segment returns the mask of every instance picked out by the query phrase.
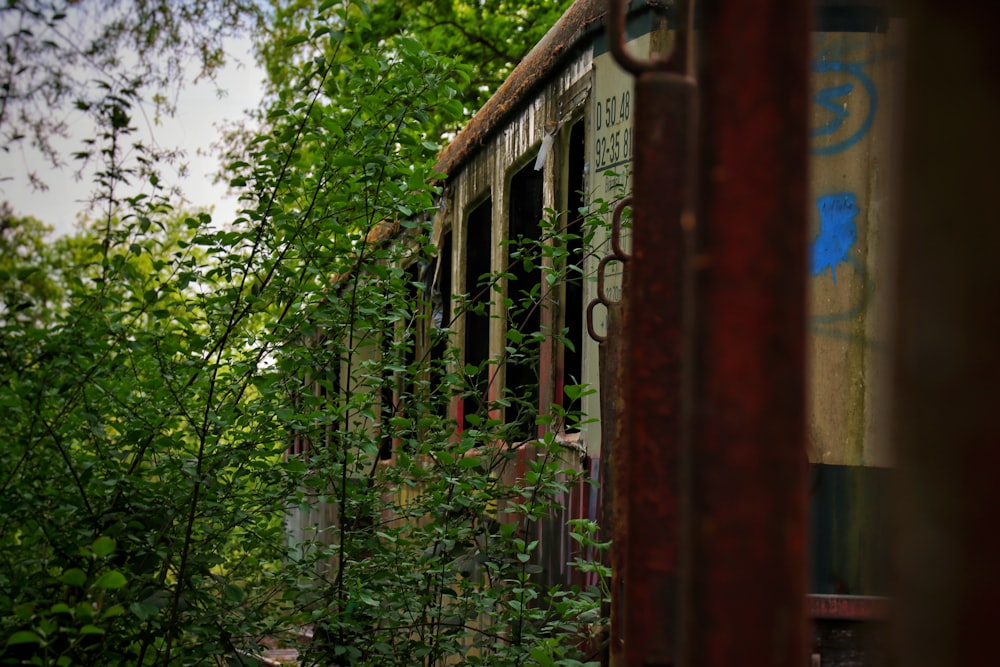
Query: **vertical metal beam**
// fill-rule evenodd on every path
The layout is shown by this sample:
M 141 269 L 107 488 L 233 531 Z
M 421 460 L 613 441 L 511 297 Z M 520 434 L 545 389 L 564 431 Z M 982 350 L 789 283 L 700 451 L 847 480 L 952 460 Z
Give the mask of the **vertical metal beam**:
M 683 656 L 685 666 L 800 667 L 806 663 L 806 533 L 805 362 L 807 247 L 807 122 L 810 3 L 803 0 L 759 0 L 755 2 L 700 1 L 699 68 L 701 159 L 694 284 L 696 319 L 691 439 L 684 455 L 689 458 L 690 513 L 685 516 L 685 536 L 691 540 L 685 575 Z
M 601 438 L 601 476 L 603 483 L 601 523 L 603 527 L 602 541 L 610 538 L 612 542 L 609 558 L 612 570 L 611 581 L 611 598 L 601 611 L 609 616 L 611 628 L 607 650 L 601 654 L 602 667 L 623 664 L 624 646 L 622 622 L 624 606 L 623 602 L 628 528 L 625 501 L 618 499 L 619 492 L 626 493 L 629 488 L 624 461 L 628 459 L 627 443 L 620 436 L 618 416 L 622 410 L 621 375 L 623 308 L 621 302 L 608 299 L 604 286 L 607 264 L 617 261 L 622 264 L 622 291 L 628 291 L 629 275 L 628 264 L 630 257 L 622 247 L 622 219 L 624 212 L 631 204 L 631 197 L 626 197 L 619 202 L 613 211 L 611 237 L 612 251 L 599 262 L 597 273 L 597 297 L 588 305 L 586 316 L 589 335 L 599 343 L 599 363 Z M 595 309 L 603 305 L 606 309 L 606 336 L 596 332 L 594 319 Z
M 616 456 L 616 481 L 626 481 L 625 492 L 616 494 L 616 502 L 624 505 L 623 591 L 614 591 L 623 598 L 619 627 L 612 627 L 612 637 L 623 637 L 625 666 L 663 666 L 676 664 L 677 583 L 679 518 L 677 497 L 681 423 L 682 307 L 684 246 L 681 219 L 693 204 L 693 126 L 695 119 L 695 83 L 688 73 L 689 12 L 681 11 L 685 27 L 677 31 L 673 51 L 665 60 L 639 61 L 627 52 L 624 42 L 624 6 L 620 0 L 609 8 L 609 45 L 620 65 L 635 74 L 632 252 L 623 293 L 625 327 L 622 338 L 623 413 L 619 429 L 622 456 Z
M 893 600 L 896 664 L 917 667 L 996 664 L 993 637 L 1000 588 L 1000 533 L 996 525 L 1000 494 L 1000 423 L 997 419 L 1000 375 L 1000 218 L 998 214 L 1000 87 L 1000 21 L 993 3 L 912 1 L 908 5 L 900 144 L 901 156 L 897 224 L 894 311 L 890 334 L 890 433 L 895 449 L 898 541 L 896 547 L 897 590 Z
M 616 497 L 617 492 L 627 493 L 627 483 L 618 473 L 623 467 L 617 462 L 628 454 L 615 448 L 620 444 L 618 416 L 622 409 L 622 398 L 620 392 L 622 309 L 620 302 L 607 305 L 607 331 L 613 333 L 600 341 L 599 357 L 601 440 L 602 445 L 601 468 L 602 491 L 601 500 L 601 512 L 602 541 L 612 541 L 609 558 L 611 569 L 611 598 L 602 607 L 602 612 L 609 620 L 611 628 L 608 638 L 607 650 L 601 653 L 601 667 L 622 665 L 624 646 L 620 621 L 623 605 L 619 593 L 623 591 L 625 542 L 627 525 L 621 502 Z M 627 267 L 623 272 L 623 289 L 627 284 Z

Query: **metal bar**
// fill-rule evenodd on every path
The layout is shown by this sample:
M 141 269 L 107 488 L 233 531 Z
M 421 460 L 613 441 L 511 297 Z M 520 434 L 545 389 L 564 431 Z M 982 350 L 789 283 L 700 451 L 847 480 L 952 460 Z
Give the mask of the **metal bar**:
M 901 170 L 896 241 L 895 293 L 889 300 L 895 307 L 890 333 L 890 432 L 898 468 L 895 482 L 897 535 L 895 569 L 897 588 L 893 602 L 894 651 L 897 664 L 911 666 L 996 664 L 996 649 L 992 643 L 1000 586 L 1000 532 L 996 527 L 996 509 L 1000 503 L 1000 423 L 997 418 L 1000 370 L 1000 275 L 997 254 L 1000 244 L 1000 223 L 997 212 L 1000 99 L 1000 22 L 993 3 L 911 1 L 908 6 L 901 124 Z
M 798 0 L 762 0 L 752 3 L 721 0 L 699 2 L 700 175 L 694 277 L 696 336 L 694 350 L 690 440 L 683 454 L 689 461 L 690 513 L 685 516 L 685 539 L 691 540 L 684 573 L 689 585 L 683 600 L 683 663 L 691 667 L 799 667 L 807 663 L 806 590 L 806 512 L 805 383 L 807 183 L 809 3 Z
M 687 75 L 687 29 L 677 31 L 672 53 L 664 59 L 641 61 L 629 55 L 624 42 L 624 6 L 620 0 L 609 7 L 609 46 L 622 67 L 638 75 L 635 82 L 633 184 L 632 255 L 623 291 L 624 319 L 622 350 L 623 413 L 616 443 L 616 482 L 625 481 L 627 492 L 616 494 L 616 501 L 624 506 L 615 539 L 624 543 L 621 555 L 621 614 L 612 621 L 612 638 L 623 640 L 624 665 L 666 666 L 676 664 L 677 581 L 679 520 L 677 491 L 680 442 L 680 408 L 684 239 L 680 220 L 693 203 L 693 135 L 696 89 L 693 79 Z
M 621 358 L 623 305 L 608 298 L 604 288 L 606 265 L 614 260 L 622 263 L 622 288 L 627 289 L 629 255 L 624 251 L 622 241 L 622 217 L 626 208 L 631 205 L 632 197 L 626 197 L 619 202 L 613 212 L 611 238 L 612 252 L 599 262 L 597 277 L 597 296 L 587 307 L 587 325 L 590 336 L 599 343 L 599 378 L 600 384 L 601 452 L 603 488 L 601 524 L 603 528 L 602 540 L 611 539 L 612 543 L 609 556 L 612 570 L 611 581 L 612 599 L 602 609 L 609 619 L 611 628 L 607 650 L 601 653 L 602 667 L 621 664 L 624 648 L 621 624 L 623 601 L 622 596 L 625 568 L 625 546 L 627 542 L 627 523 L 624 504 L 616 499 L 616 490 L 628 490 L 628 484 L 624 476 L 625 470 L 619 462 L 627 458 L 627 450 L 619 437 L 619 425 L 618 416 L 622 408 L 621 381 Z M 601 335 L 595 330 L 594 311 L 598 305 L 603 305 L 607 310 L 606 335 Z
M 618 433 L 619 423 L 618 416 L 621 411 L 620 379 L 621 361 L 621 334 L 607 336 L 599 345 L 601 444 L 601 465 L 602 493 L 601 516 L 602 540 L 612 542 L 609 556 L 611 568 L 611 599 L 602 607 L 602 612 L 609 620 L 611 628 L 607 650 L 601 654 L 602 667 L 621 664 L 624 648 L 620 622 L 622 603 L 620 593 L 623 589 L 625 531 L 627 527 L 621 502 L 616 496 L 617 491 L 627 492 L 627 484 L 616 472 L 621 468 L 617 461 L 626 455 L 624 451 L 616 451 L 615 445 L 619 443 Z M 607 305 L 607 326 L 609 332 L 621 332 L 622 308 L 620 303 Z M 623 287 L 627 282 L 627 269 L 623 269 Z
M 678 476 L 681 418 L 682 327 L 683 239 L 680 221 L 689 188 L 689 174 L 684 173 L 688 149 L 685 129 L 694 117 L 694 83 L 660 72 L 646 73 L 635 82 L 635 137 L 660 139 L 636 143 L 634 180 L 633 249 L 625 295 L 625 327 L 622 344 L 624 405 L 620 431 L 627 456 L 616 461 L 626 468 L 627 492 L 617 497 L 625 503 L 626 529 L 623 627 L 626 665 L 671 665 L 677 663 L 675 641 L 679 529 Z

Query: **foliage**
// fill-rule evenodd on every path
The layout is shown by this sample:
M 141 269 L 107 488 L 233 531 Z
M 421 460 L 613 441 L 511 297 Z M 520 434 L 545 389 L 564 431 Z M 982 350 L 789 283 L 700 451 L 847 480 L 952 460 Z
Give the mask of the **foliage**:
M 54 276 L 58 264 L 45 238 L 52 230 L 34 218 L 17 216 L 6 202 L 0 205 L 0 321 L 7 322 L 12 321 L 39 326 L 48 322 L 51 306 L 59 299 L 60 287 L 58 280 Z
M 304 663 L 322 665 L 580 665 L 589 657 L 583 646 L 606 593 L 594 526 L 575 523 L 572 534 L 594 586 L 585 590 L 547 586 L 542 578 L 537 533 L 578 481 L 577 453 L 560 439 L 564 427 L 580 417 L 557 406 L 545 416 L 514 391 L 467 417 L 471 426 L 460 430 L 444 409 L 451 398 L 479 390 L 470 380 L 484 369 L 458 368 L 444 316 L 434 328 L 434 284 L 422 267 L 433 266 L 432 217 L 437 213 L 434 124 L 458 122 L 468 70 L 407 34 L 385 34 L 373 6 L 325 3 L 311 19 L 311 32 L 286 42 L 302 56 L 266 109 L 267 130 L 249 138 L 243 159 L 227 166 L 233 187 L 244 193 L 242 214 L 226 225 L 204 213 L 175 210 L 154 171 L 155 157 L 130 140 L 137 97 L 124 88 L 107 89 L 99 102 L 101 126 L 90 147 L 105 208 L 85 232 L 45 254 L 38 224 L 6 214 L 3 241 L 27 250 L 5 271 L 6 316 L 0 320 L 0 408 L 7 417 L 0 427 L 0 664 L 222 664 L 259 651 L 261 639 L 312 626 L 314 639 L 302 648 Z M 527 244 L 512 256 L 529 265 L 549 267 L 546 281 L 510 303 L 515 310 L 530 310 L 562 281 L 568 235 L 552 216 L 542 245 Z M 529 344 L 558 333 L 511 331 L 511 356 L 533 364 Z M 40 265 L 52 265 L 51 284 L 25 282 Z M 525 474 L 515 475 L 512 463 L 528 448 Z M 489 291 L 506 276 L 502 271 L 478 287 Z M 334 520 L 311 521 L 324 511 Z
M 457 98 L 464 110 L 462 116 L 431 114 L 427 134 L 436 139 L 459 128 L 459 122 L 478 109 L 500 85 L 513 68 L 543 36 L 570 4 L 569 0 L 539 0 L 529 3 L 506 0 L 376 0 L 368 8 L 371 31 L 363 36 L 348 31 L 339 57 L 346 64 L 358 50 L 364 50 L 367 39 L 377 43 L 402 38 L 416 38 L 430 53 L 449 54 L 469 69 L 469 83 L 458 89 Z M 287 3 L 272 0 L 273 22 L 273 38 L 258 43 L 259 59 L 268 74 L 272 92 L 279 93 L 289 78 L 291 68 L 309 56 L 306 47 L 295 51 L 295 42 L 311 35 L 323 22 L 317 18 L 320 8 L 331 4 L 320 0 L 299 0 Z M 289 42 L 296 57 L 289 58 Z M 333 25 L 331 30 L 340 30 L 343 26 Z
M 65 165 L 66 158 L 58 141 L 69 136 L 70 127 L 79 122 L 79 113 L 97 109 L 108 91 L 133 90 L 141 100 L 154 103 L 156 115 L 174 112 L 172 102 L 188 68 L 193 64 L 199 77 L 212 77 L 225 60 L 224 39 L 258 24 L 262 17 L 254 0 L 8 0 L 0 10 L 0 32 L 3 44 L 3 56 L 0 60 L 0 151 L 38 152 L 52 168 Z M 46 190 L 49 184 L 35 172 L 29 175 L 32 185 Z M 0 180 L 11 177 L 0 171 Z

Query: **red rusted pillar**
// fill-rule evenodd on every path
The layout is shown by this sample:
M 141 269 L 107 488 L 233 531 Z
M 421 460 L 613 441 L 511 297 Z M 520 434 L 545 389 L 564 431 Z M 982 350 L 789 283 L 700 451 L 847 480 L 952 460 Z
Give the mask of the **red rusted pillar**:
M 898 541 L 896 547 L 897 590 L 892 601 L 897 665 L 909 667 L 997 664 L 994 634 L 1000 588 L 1000 531 L 996 528 L 1000 466 L 1000 341 L 1000 216 L 997 204 L 1000 150 L 1000 20 L 994 3 L 911 1 L 907 8 L 904 97 L 900 109 L 901 180 L 897 200 L 895 294 L 889 301 L 896 306 L 890 333 L 890 433 L 895 449 Z
M 694 284 L 696 320 L 691 437 L 685 456 L 689 456 L 690 512 L 686 515 L 685 534 L 690 540 L 685 567 L 683 662 L 684 666 L 798 667 L 807 664 L 805 603 L 806 587 L 806 531 L 805 364 L 807 245 L 807 118 L 810 14 L 806 0 L 760 0 L 756 2 L 699 1 L 700 180 Z
M 687 72 L 689 27 L 677 32 L 674 51 L 667 60 L 637 61 L 624 48 L 623 3 L 615 2 L 610 8 L 609 43 L 620 65 L 635 74 L 632 246 L 625 283 L 622 352 L 623 411 L 619 430 L 624 456 L 616 456 L 617 480 L 627 483 L 615 499 L 624 505 L 624 537 L 622 590 L 618 590 L 622 612 L 611 636 L 623 638 L 625 666 L 663 666 L 676 664 L 677 589 L 679 516 L 677 491 L 681 425 L 682 307 L 684 247 L 681 219 L 693 205 L 693 126 L 695 118 L 695 84 Z

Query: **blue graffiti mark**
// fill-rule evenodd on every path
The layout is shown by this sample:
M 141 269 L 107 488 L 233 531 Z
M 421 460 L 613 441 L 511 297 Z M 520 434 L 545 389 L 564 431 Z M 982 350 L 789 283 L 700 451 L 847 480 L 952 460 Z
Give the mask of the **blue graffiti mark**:
M 830 112 L 832 116 L 827 123 L 811 130 L 811 136 L 823 136 L 831 134 L 838 130 L 849 115 L 846 101 L 839 103 L 835 101 L 850 94 L 854 87 L 851 83 L 820 90 L 814 96 L 814 102 Z
M 847 63 L 836 60 L 827 61 L 821 58 L 813 62 L 813 74 L 831 72 L 840 73 L 853 78 L 867 95 L 868 106 L 860 112 L 865 114 L 861 123 L 850 135 L 825 146 L 814 146 L 811 151 L 815 155 L 830 155 L 849 148 L 857 143 L 868 131 L 873 123 L 878 103 L 878 97 L 874 82 L 862 71 L 867 62 Z M 852 112 L 847 103 L 855 89 L 854 84 L 846 83 L 822 89 L 816 92 L 813 97 L 813 102 L 834 115 L 825 124 L 811 130 L 811 135 L 815 137 L 832 135 L 842 127 Z M 845 97 L 843 102 L 835 102 Z
M 853 256 L 849 256 L 846 261 L 847 266 L 857 274 L 851 305 L 847 308 L 837 312 L 811 314 L 810 319 L 810 330 L 814 335 L 861 345 L 876 350 L 884 349 L 883 343 L 858 333 L 851 324 L 855 318 L 862 316 L 874 299 L 874 286 L 863 263 Z
M 837 312 L 815 313 L 810 316 L 810 322 L 815 330 L 828 325 L 834 326 L 862 315 L 866 311 L 874 296 L 872 283 L 868 277 L 868 271 L 859 259 L 849 255 L 845 262 L 850 269 L 857 275 L 853 286 L 855 295 L 850 306 Z
M 811 248 L 812 275 L 817 276 L 825 273 L 828 268 L 831 272 L 834 284 L 836 284 L 836 269 L 838 265 L 849 261 L 848 254 L 857 239 L 857 228 L 854 219 L 860 211 L 854 193 L 846 192 L 818 197 L 817 204 L 820 215 L 820 230 Z

